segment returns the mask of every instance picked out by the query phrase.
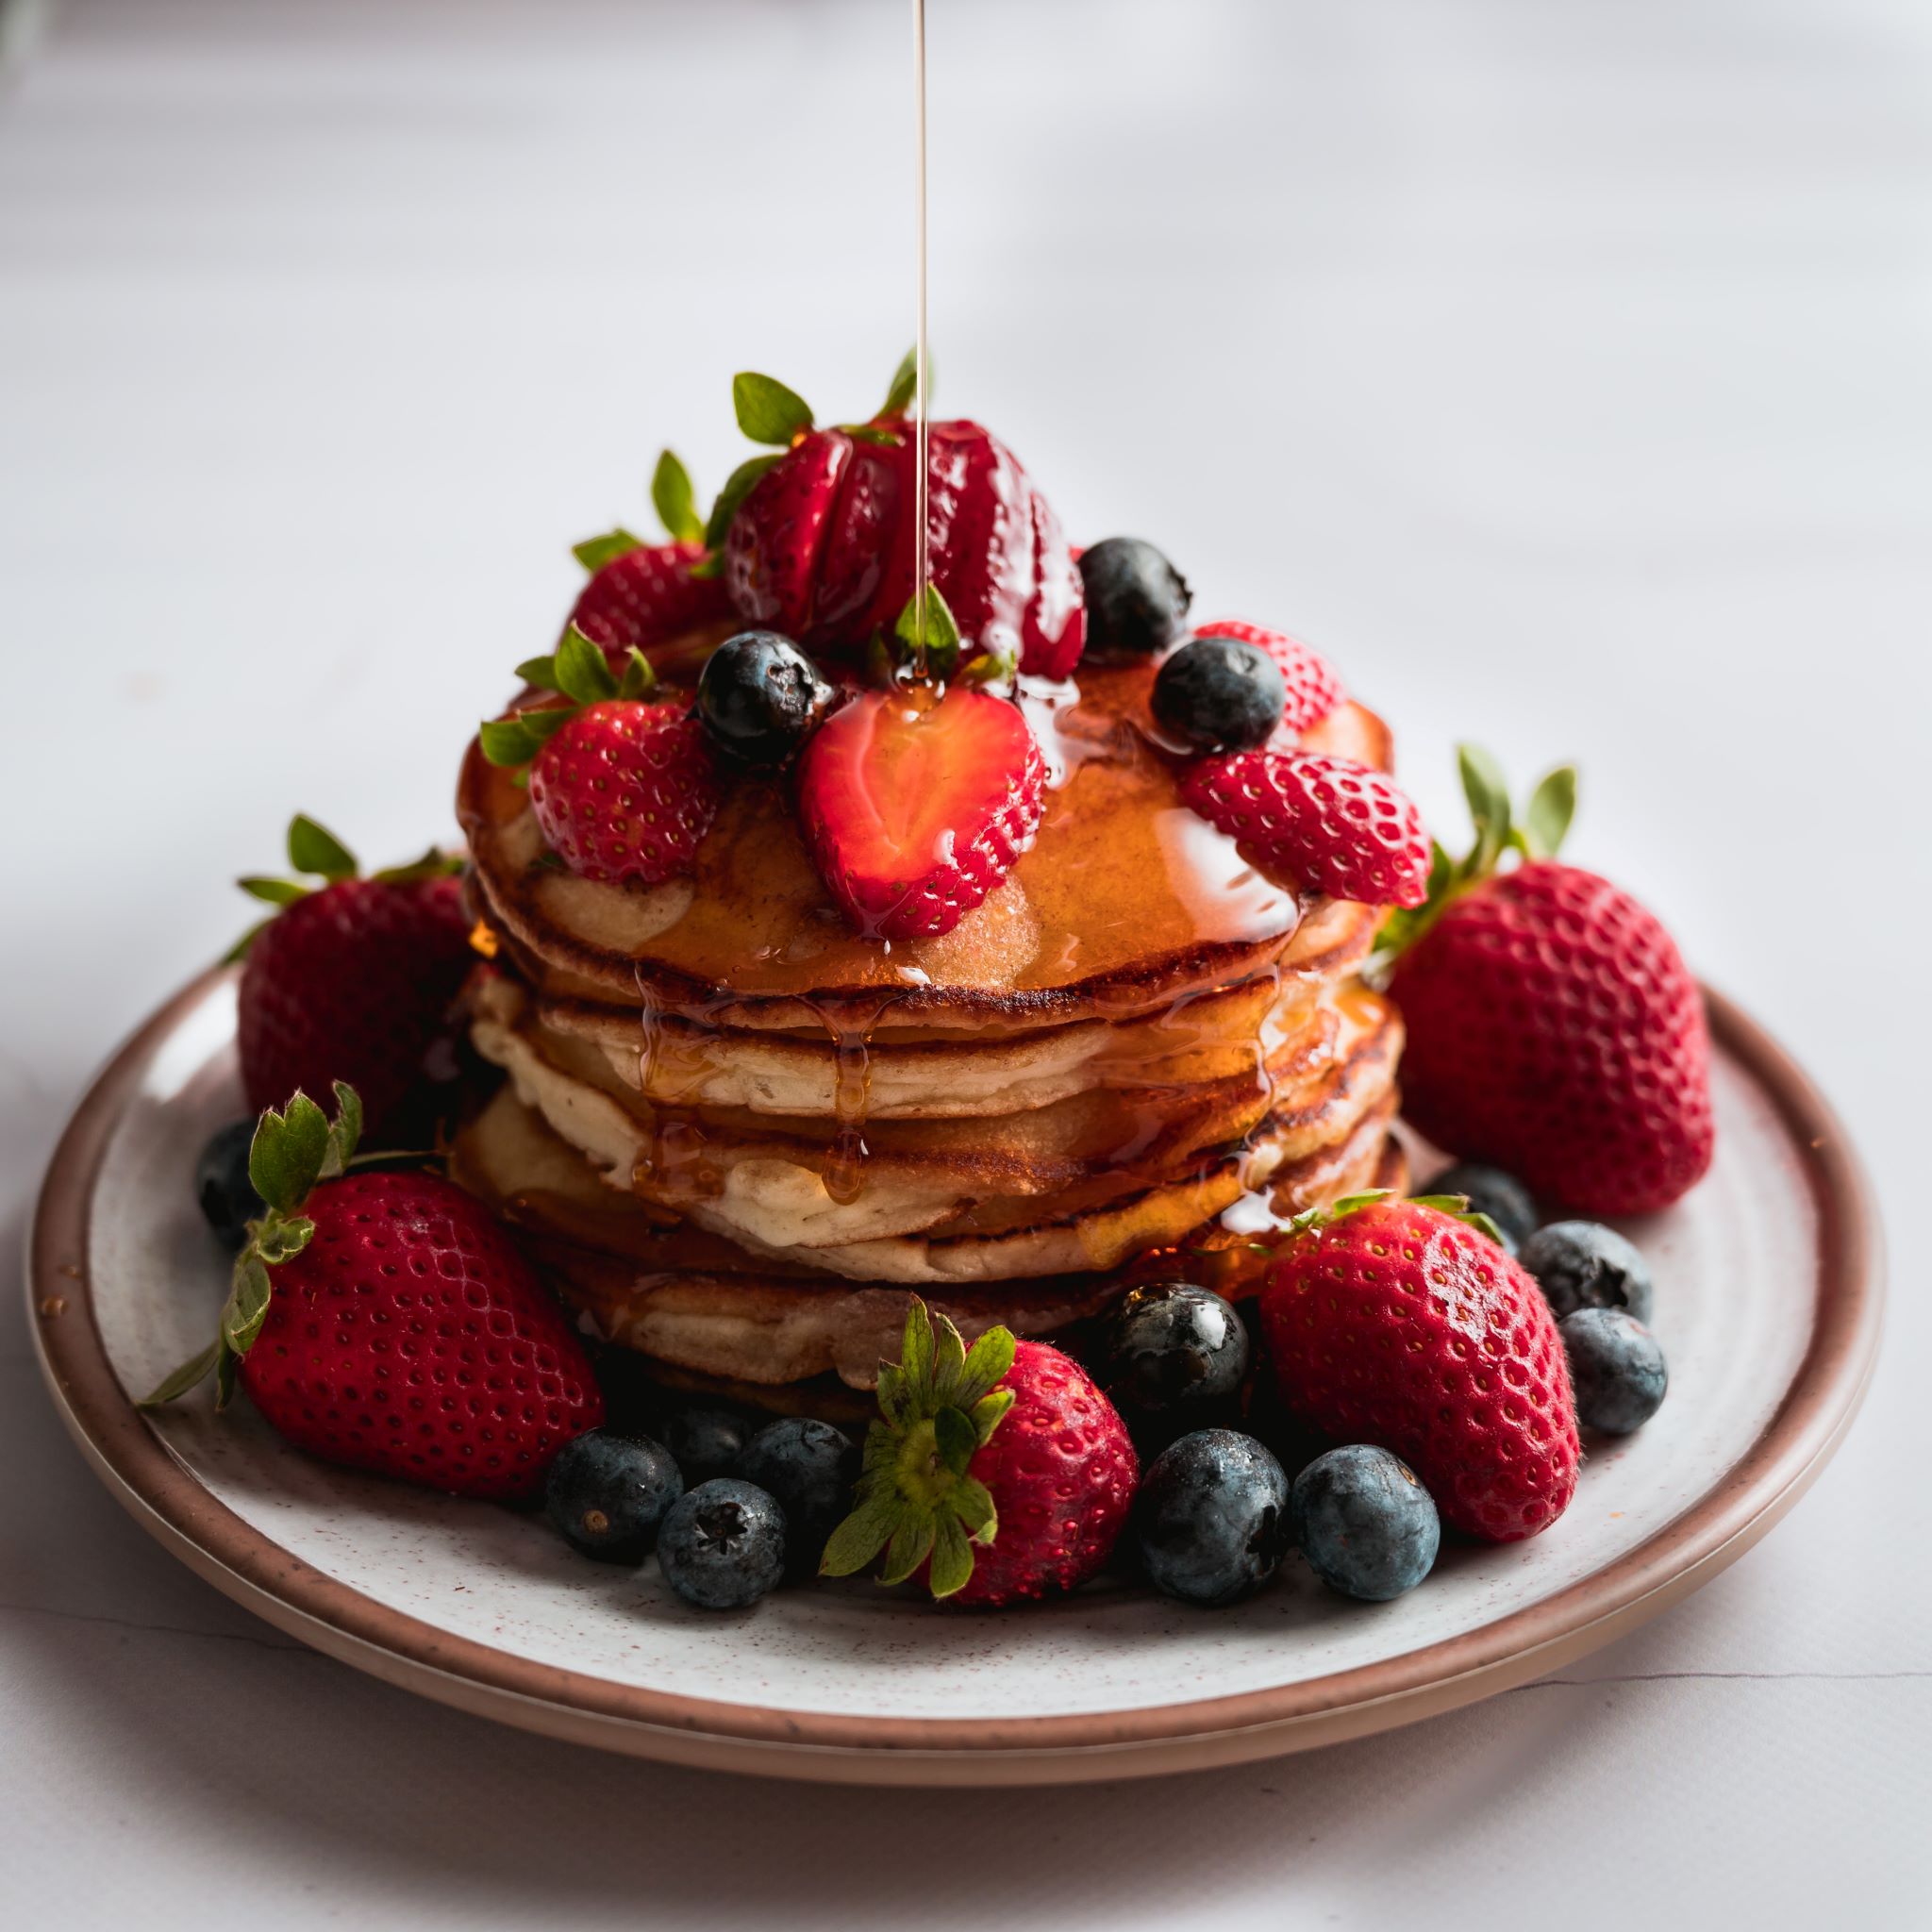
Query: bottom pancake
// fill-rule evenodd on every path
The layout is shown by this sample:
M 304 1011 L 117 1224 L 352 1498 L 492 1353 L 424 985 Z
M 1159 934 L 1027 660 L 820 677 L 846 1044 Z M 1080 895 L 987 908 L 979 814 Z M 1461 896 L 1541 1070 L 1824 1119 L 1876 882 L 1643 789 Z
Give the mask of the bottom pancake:
M 682 1229 L 632 1226 L 622 1256 L 545 1230 L 532 1196 L 499 1195 L 473 1158 L 465 1160 L 460 1141 L 456 1174 L 520 1224 L 534 1258 L 588 1331 L 605 1341 L 643 1356 L 660 1372 L 775 1391 L 830 1376 L 852 1390 L 874 1387 L 879 1363 L 895 1352 L 910 1295 L 904 1287 L 795 1270 L 774 1270 L 769 1261 L 719 1245 L 698 1264 Z M 1131 1284 L 1133 1269 L 944 1286 L 925 1292 L 930 1305 L 950 1317 L 969 1340 L 996 1324 L 1036 1340 L 1060 1336 L 1106 1310 Z M 1265 1208 L 1281 1218 L 1354 1191 L 1403 1184 L 1403 1157 L 1389 1131 L 1394 1112 L 1392 1095 L 1362 1118 L 1341 1144 L 1278 1168 L 1272 1177 Z M 1215 1227 L 1204 1245 L 1222 1246 L 1230 1239 Z

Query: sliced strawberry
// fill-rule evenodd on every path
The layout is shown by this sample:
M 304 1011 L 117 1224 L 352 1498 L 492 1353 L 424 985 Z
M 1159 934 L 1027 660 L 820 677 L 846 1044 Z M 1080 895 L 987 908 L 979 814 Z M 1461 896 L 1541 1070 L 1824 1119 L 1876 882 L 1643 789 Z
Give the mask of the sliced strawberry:
M 1343 701 L 1344 690 L 1334 668 L 1309 646 L 1292 638 L 1241 620 L 1225 620 L 1195 625 L 1194 636 L 1233 638 L 1253 644 L 1269 655 L 1281 671 L 1288 693 L 1282 723 L 1287 732 L 1298 734 L 1329 714 Z
M 732 607 L 748 622 L 774 626 L 804 643 L 818 641 L 815 604 L 819 562 L 841 486 L 851 463 L 854 442 L 841 431 L 812 431 L 778 459 L 758 479 L 740 506 L 724 540 L 723 583 Z
M 1334 897 L 1372 905 L 1420 906 L 1427 894 L 1433 852 L 1416 808 L 1385 774 L 1354 761 L 1324 755 L 1260 750 L 1200 759 L 1187 770 L 1180 789 L 1186 805 L 1240 842 L 1262 870 Z
M 586 878 L 653 885 L 688 872 L 722 798 L 722 779 L 702 724 L 679 707 L 618 698 L 589 704 L 548 738 L 529 764 L 530 805 L 546 840 L 572 872 Z
M 800 766 L 798 801 L 802 825 L 822 878 L 856 927 L 870 938 L 899 939 L 944 934 L 992 891 L 1032 841 L 1042 811 L 1043 770 L 1040 751 L 1021 711 L 1004 700 L 967 686 L 954 686 L 937 705 L 902 691 L 859 693 L 830 718 L 807 745 Z
M 631 548 L 597 568 L 582 591 L 571 614 L 572 621 L 616 663 L 636 647 L 650 657 L 652 649 L 704 625 L 730 619 L 732 608 L 721 582 L 691 575 L 706 554 L 700 542 L 674 542 Z

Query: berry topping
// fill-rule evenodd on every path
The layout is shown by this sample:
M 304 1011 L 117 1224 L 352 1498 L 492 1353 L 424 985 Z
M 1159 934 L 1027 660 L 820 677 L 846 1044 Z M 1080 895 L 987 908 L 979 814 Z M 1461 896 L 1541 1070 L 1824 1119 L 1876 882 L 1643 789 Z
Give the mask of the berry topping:
M 1416 1587 L 1431 1571 L 1441 1544 L 1441 1523 L 1437 1507 L 1411 1469 L 1388 1450 L 1371 1445 L 1350 1445 L 1330 1450 L 1305 1468 L 1293 1483 L 1291 1507 L 1292 1535 L 1307 1560 L 1324 1584 L 1344 1595 L 1369 1602 L 1388 1602 Z
M 1334 897 L 1372 905 L 1417 906 L 1427 896 L 1432 850 L 1416 808 L 1384 774 L 1346 759 L 1318 754 L 1249 751 L 1198 761 L 1184 774 L 1180 795 L 1192 809 L 1236 840 L 1261 870 Z
M 1116 537 L 1104 540 L 1082 552 L 1078 567 L 1084 588 L 1089 644 L 1098 651 L 1146 656 L 1162 652 L 1184 638 L 1191 596 L 1186 581 L 1156 546 L 1137 538 Z
M 359 878 L 356 858 L 325 828 L 299 814 L 288 830 L 290 868 L 320 883 L 277 877 L 244 877 L 243 890 L 281 909 L 244 937 L 232 957 L 246 957 L 238 995 L 238 1039 L 247 1105 L 259 1111 L 301 1087 L 326 1093 L 335 1080 L 348 1080 L 363 1096 L 371 1135 L 387 1133 L 409 1101 L 434 1082 L 450 1080 L 458 1069 L 451 1008 L 474 961 L 457 878 L 461 860 L 433 851 L 412 864 Z
M 161 1383 L 144 1407 L 173 1402 L 213 1372 L 221 1408 L 239 1378 L 264 1419 L 291 1443 L 325 1459 L 469 1496 L 505 1498 L 534 1494 L 561 1446 L 602 1422 L 602 1400 L 575 1333 L 507 1233 L 481 1202 L 440 1175 L 419 1172 L 350 1172 L 362 1115 L 355 1090 L 338 1082 L 335 1122 L 303 1093 L 262 1116 L 251 1147 L 250 1174 L 266 1206 L 239 1256 L 215 1341 Z
M 828 1423 L 789 1416 L 764 1427 L 745 1445 L 733 1473 L 774 1496 L 786 1517 L 787 1573 L 799 1578 L 815 1574 L 828 1536 L 851 1507 L 852 1491 L 859 1472 L 859 1450 L 850 1437 Z
M 1369 1193 L 1298 1217 L 1265 1278 L 1259 1305 L 1268 1351 L 1285 1405 L 1331 1439 L 1373 1442 L 1400 1456 L 1428 1487 L 1445 1522 L 1490 1541 L 1509 1541 L 1533 1535 L 1559 1516 L 1574 1491 L 1580 1451 L 1569 1383 L 1554 1318 L 1533 1280 L 1491 1240 L 1439 1203 Z
M 769 377 L 741 373 L 733 385 L 740 425 L 753 440 L 779 445 L 783 454 L 753 458 L 727 484 L 706 534 L 722 551 L 724 588 L 742 619 L 781 630 L 813 651 L 858 653 L 876 632 L 886 631 L 914 593 L 917 486 L 915 437 L 902 417 L 907 392 L 903 369 L 880 415 L 868 425 L 819 429 L 803 400 Z M 1012 658 L 1026 673 L 1064 678 L 1079 658 L 1086 633 L 1080 581 L 1055 514 L 1008 449 L 976 423 L 951 420 L 929 425 L 927 535 L 931 581 L 952 608 L 970 650 Z
M 1649 1328 L 1624 1309 L 1585 1307 L 1564 1318 L 1557 1327 L 1568 1356 L 1579 1423 L 1607 1434 L 1627 1434 L 1641 1426 L 1658 1410 L 1668 1387 L 1668 1372 L 1662 1350 Z
M 1208 1290 L 1183 1282 L 1158 1282 L 1134 1288 L 1109 1314 L 1092 1358 L 1097 1379 L 1130 1424 L 1180 1423 L 1196 1427 L 1214 1411 L 1236 1403 L 1247 1374 L 1251 1353 L 1246 1330 L 1231 1305 Z
M 821 1574 L 846 1576 L 866 1568 L 884 1553 L 879 1581 L 894 1585 L 924 1571 L 934 1596 L 993 1607 L 1078 1586 L 1104 1565 L 1125 1520 L 1138 1476 L 1138 1459 L 1120 1416 L 1076 1364 L 1048 1344 L 1016 1341 L 1006 1327 L 990 1327 L 968 1352 L 950 1320 L 932 1321 L 923 1302 L 911 1299 L 899 1364 L 880 1367 L 880 1419 L 869 1428 L 856 1507 L 825 1545 Z
M 946 934 L 992 891 L 1032 842 L 1042 810 L 1043 767 L 1039 748 L 1020 709 L 1005 700 L 960 683 L 936 702 L 926 691 L 860 692 L 836 710 L 808 741 L 799 765 L 798 802 L 803 829 L 822 878 L 858 931 L 890 940 Z
M 1517 828 L 1502 778 L 1486 756 L 1465 747 L 1461 768 L 1478 834 L 1474 851 L 1458 863 L 1439 859 L 1427 904 L 1412 917 L 1391 920 L 1384 942 L 1397 957 L 1389 988 L 1403 1010 L 1407 1039 L 1402 1068 L 1406 1115 L 1430 1139 L 1464 1156 L 1505 1164 L 1542 1197 L 1592 1215 L 1636 1214 L 1661 1208 L 1680 1197 L 1708 1169 L 1713 1141 L 1707 1031 L 1700 991 L 1661 923 L 1636 900 L 1604 879 L 1554 858 L 1574 807 L 1574 773 L 1564 769 L 1542 781 Z M 1498 872 L 1499 860 L 1514 848 L 1528 854 L 1518 870 Z
M 1157 1590 L 1186 1602 L 1215 1607 L 1247 1596 L 1274 1577 L 1289 1548 L 1289 1481 L 1277 1458 L 1253 1437 L 1216 1427 L 1183 1435 L 1150 1463 L 1134 1502 L 1129 1537 L 1140 1567 Z
M 545 1491 L 545 1508 L 554 1526 L 579 1552 L 601 1561 L 639 1564 L 653 1549 L 663 1516 L 683 1492 L 683 1480 L 668 1450 L 657 1441 L 597 1428 L 567 1442 L 551 1465 Z
M 702 724 L 677 706 L 642 702 L 656 677 L 641 653 L 633 651 L 621 682 L 593 644 L 573 626 L 554 658 L 534 660 L 518 668 L 530 684 L 571 699 L 485 723 L 478 733 L 484 756 L 498 766 L 527 767 L 531 808 L 548 843 L 573 874 L 594 880 L 656 885 L 687 872 L 716 814 L 723 791 L 715 757 Z
M 773 1497 L 748 1482 L 720 1476 L 687 1491 L 668 1511 L 658 1534 L 657 1555 L 665 1580 L 680 1597 L 700 1608 L 717 1609 L 742 1608 L 766 1595 L 779 1582 L 785 1566 L 786 1526 L 782 1511 Z
M 1465 1198 L 1471 1209 L 1486 1215 L 1495 1226 L 1507 1251 L 1515 1256 L 1536 1229 L 1541 1216 L 1528 1191 L 1512 1175 L 1497 1168 L 1466 1161 L 1441 1170 L 1422 1191 L 1428 1196 L 1457 1195 Z
M 833 691 L 808 658 L 789 639 L 775 632 L 756 630 L 738 634 L 720 644 L 707 661 L 697 688 L 696 711 L 715 744 L 745 765 L 771 768 L 783 763 L 800 745 L 832 703 Z
M 1197 637 L 1233 640 L 1257 647 L 1268 655 L 1281 674 L 1286 690 L 1286 701 L 1281 722 L 1288 732 L 1298 735 L 1331 712 L 1342 702 L 1344 691 L 1338 675 L 1325 659 L 1308 646 L 1289 636 L 1243 621 L 1223 620 L 1198 626 Z
M 256 1122 L 244 1118 L 219 1128 L 205 1145 L 196 1162 L 195 1190 L 201 1210 L 214 1235 L 232 1252 L 247 1239 L 247 1224 L 262 1212 L 263 1205 L 249 1177 L 248 1160 Z
M 1287 691 L 1275 661 L 1257 645 L 1226 637 L 1201 637 L 1187 642 L 1164 660 L 1154 682 L 1151 702 L 1154 717 L 1162 729 L 1195 751 L 1219 752 L 1249 750 L 1265 742 L 1282 720 Z
M 1584 1307 L 1625 1310 L 1643 1323 L 1651 1319 L 1654 1291 L 1650 1270 L 1641 1252 L 1623 1235 L 1599 1224 L 1578 1221 L 1555 1222 L 1534 1232 L 1523 1245 L 1520 1261 L 1537 1281 L 1558 1321 Z
M 703 1405 L 677 1408 L 666 1420 L 662 1436 L 682 1472 L 687 1484 L 692 1486 L 711 1478 L 736 1473 L 736 1464 L 754 1430 L 743 1415 L 734 1410 Z

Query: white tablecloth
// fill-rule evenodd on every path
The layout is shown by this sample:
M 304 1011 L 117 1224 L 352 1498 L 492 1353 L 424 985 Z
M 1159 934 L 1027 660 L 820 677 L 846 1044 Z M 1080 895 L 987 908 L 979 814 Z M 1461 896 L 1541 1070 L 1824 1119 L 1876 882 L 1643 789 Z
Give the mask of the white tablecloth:
M 658 1770 L 536 1740 L 419 1703 L 300 1649 L 188 1576 L 124 1518 L 70 1451 L 36 1381 L 10 1270 L 44 1154 L 94 1062 L 243 921 L 232 875 L 268 866 L 297 806 L 383 859 L 445 833 L 458 742 L 553 626 L 575 580 L 569 540 L 641 517 L 657 447 L 675 442 L 709 493 L 737 456 L 727 375 L 767 367 L 838 418 L 872 408 L 910 333 L 909 32 L 898 4 L 126 4 L 13 11 L 0 111 L 0 623 L 10 698 L 0 981 L 0 1200 L 9 1274 L 0 1327 L 0 1912 L 7 1924 L 875 1926 L 1924 1924 L 1932 1920 L 1924 1378 L 1932 1371 L 1922 1251 L 1932 482 L 1932 16 L 1910 1 L 1356 0 L 1356 5 L 933 0 L 933 300 L 941 403 L 1006 433 L 1083 540 L 1124 528 L 1161 541 L 1216 610 L 1289 625 L 1317 641 L 1395 724 L 1410 782 L 1441 824 L 1457 823 L 1448 746 L 1477 735 L 1521 776 L 1563 755 L 1587 773 L 1575 856 L 1638 887 L 1703 970 L 1781 1032 L 1846 1111 L 1892 1208 L 1896 1292 L 1885 1366 L 1850 1445 L 1786 1526 L 1688 1606 L 1559 1677 L 1426 1725 L 1306 1758 L 1178 1781 L 1012 1796 L 816 1791 Z

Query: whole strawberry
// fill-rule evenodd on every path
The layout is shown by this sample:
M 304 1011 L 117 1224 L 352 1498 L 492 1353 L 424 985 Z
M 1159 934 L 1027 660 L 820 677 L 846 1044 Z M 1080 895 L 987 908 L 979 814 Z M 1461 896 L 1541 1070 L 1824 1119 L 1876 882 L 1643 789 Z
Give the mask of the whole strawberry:
M 1489 1541 L 1509 1541 L 1534 1535 L 1557 1518 L 1574 1494 L 1580 1447 L 1565 1357 L 1553 1314 L 1534 1281 L 1486 1232 L 1459 1218 L 1460 1197 L 1409 1201 L 1369 1193 L 1301 1216 L 1266 1274 L 1259 1303 L 1265 1340 L 1282 1399 L 1295 1416 L 1338 1441 L 1376 1443 L 1407 1460 L 1428 1488 L 1444 1521 Z
M 359 877 L 354 855 L 317 823 L 298 814 L 289 828 L 288 850 L 291 870 L 322 881 L 315 888 L 286 878 L 244 877 L 242 888 L 280 909 L 246 936 L 231 956 L 245 958 L 238 997 L 238 1039 L 243 1086 L 250 1109 L 258 1111 L 302 1086 L 325 1091 L 340 1078 L 365 1094 L 369 1130 L 380 1134 L 425 1083 L 455 1074 L 451 1006 L 474 959 L 455 874 L 462 861 L 433 852 L 412 865 Z
M 703 725 L 684 706 L 645 702 L 657 680 L 644 654 L 633 649 L 621 681 L 592 641 L 573 625 L 555 657 L 518 667 L 528 683 L 569 699 L 485 723 L 478 733 L 484 756 L 500 766 L 526 768 L 531 808 L 550 847 L 575 874 L 594 880 L 655 885 L 689 872 L 724 795 L 722 774 Z
M 953 1323 L 941 1316 L 937 1326 L 916 1296 L 908 1314 L 900 1364 L 880 1367 L 881 1419 L 869 1431 L 855 1507 L 826 1543 L 820 1574 L 852 1575 L 885 1553 L 879 1581 L 894 1585 L 923 1572 L 935 1598 L 992 1607 L 1076 1588 L 1104 1566 L 1126 1519 L 1139 1477 L 1138 1458 L 1122 1418 L 1080 1368 L 1051 1345 L 1016 1341 L 1006 1327 L 991 1327 L 966 1351 Z
M 869 424 L 820 429 L 801 397 L 770 377 L 745 373 L 733 385 L 739 421 L 748 437 L 784 451 L 742 464 L 715 508 L 707 537 L 722 548 L 724 584 L 733 606 L 747 622 L 775 626 L 813 650 L 856 650 L 885 630 L 915 593 L 918 477 L 915 434 L 904 414 L 913 393 L 909 357 L 877 416 Z M 929 424 L 927 535 L 930 579 L 953 610 L 969 650 L 1012 660 L 1025 673 L 1064 678 L 1079 659 L 1086 636 L 1081 579 L 1055 513 L 1008 448 L 976 423 L 948 420 Z
M 1184 770 L 1180 796 L 1191 808 L 1234 839 L 1262 871 L 1336 898 L 1370 905 L 1417 906 L 1427 895 L 1431 847 L 1415 807 L 1387 775 L 1365 765 L 1324 754 L 1260 749 L 1196 759 Z
M 620 670 L 635 648 L 667 670 L 692 631 L 707 633 L 695 641 L 699 649 L 716 641 L 715 626 L 728 623 L 733 612 L 715 570 L 702 570 L 707 555 L 689 475 L 675 455 L 667 449 L 659 456 L 651 493 L 672 541 L 653 546 L 622 526 L 574 546 L 574 554 L 591 575 L 572 609 L 570 623 L 602 649 L 614 669 Z
M 1522 830 L 1512 827 L 1507 788 L 1483 754 L 1465 751 L 1462 768 L 1479 834 L 1475 849 L 1460 866 L 1440 863 L 1430 903 L 1410 925 L 1391 934 L 1398 955 L 1390 984 L 1408 1029 L 1402 1072 L 1406 1114 L 1425 1135 L 1462 1157 L 1492 1161 L 1517 1174 L 1538 1194 L 1591 1215 L 1636 1214 L 1668 1207 L 1706 1174 L 1714 1151 L 1707 1023 L 1700 991 L 1661 923 L 1637 901 L 1604 878 L 1554 859 L 1574 804 L 1574 773 L 1554 774 L 1531 801 Z M 1496 863 L 1514 845 L 1528 849 L 1527 863 L 1499 874 Z
M 216 1341 L 158 1387 L 143 1407 L 170 1403 L 213 1373 L 221 1408 L 239 1379 L 268 1424 L 294 1445 L 334 1462 L 472 1497 L 514 1498 L 534 1492 L 562 1444 L 602 1422 L 602 1399 L 576 1334 L 509 1237 L 477 1200 L 440 1175 L 411 1172 L 348 1173 L 361 1119 L 354 1089 L 338 1084 L 336 1121 L 299 1092 L 282 1112 L 264 1112 L 250 1153 L 250 1178 L 266 1206 L 238 1258 Z

